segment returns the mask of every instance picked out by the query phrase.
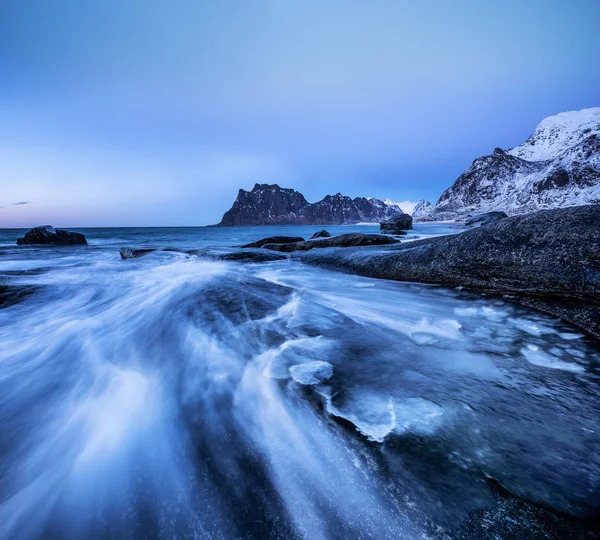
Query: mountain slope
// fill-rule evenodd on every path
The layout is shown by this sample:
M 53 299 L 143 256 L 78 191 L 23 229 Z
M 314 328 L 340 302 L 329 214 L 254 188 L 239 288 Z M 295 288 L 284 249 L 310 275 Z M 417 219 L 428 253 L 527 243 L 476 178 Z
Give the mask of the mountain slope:
M 328 225 L 339 224 L 354 224 L 362 222 L 380 222 L 403 214 L 402 210 L 394 206 L 389 206 L 377 199 L 359 197 L 354 199 L 340 194 L 328 195 L 316 203 L 308 203 L 303 195 L 292 189 L 280 187 L 276 184 L 256 184 L 251 191 L 240 189 L 232 208 L 225 213 L 219 226 L 291 224 L 297 225 L 308 224 Z
M 581 205 L 600 201 L 600 107 L 564 113 L 544 119 L 529 138 L 521 145 L 506 151 L 496 148 L 492 154 L 476 159 L 472 164 L 442 195 L 429 219 L 457 219 L 473 213 L 502 210 L 510 214 L 519 214 L 542 209 Z

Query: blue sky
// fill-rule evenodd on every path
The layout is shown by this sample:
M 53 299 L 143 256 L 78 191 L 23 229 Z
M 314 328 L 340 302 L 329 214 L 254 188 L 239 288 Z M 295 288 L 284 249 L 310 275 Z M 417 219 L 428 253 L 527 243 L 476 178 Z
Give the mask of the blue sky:
M 348 195 L 435 200 L 476 157 L 523 141 L 542 118 L 558 112 L 600 105 L 600 1 L 503 1 L 499 2 L 429 0 L 424 2 L 308 0 L 297 2 L 281 0 L 162 1 L 150 0 L 3 0 L 0 11 L 0 226 L 31 226 L 44 223 L 63 226 L 201 225 L 218 222 L 241 188 L 250 189 L 255 182 L 274 182 L 300 190 L 311 202 L 338 191 Z

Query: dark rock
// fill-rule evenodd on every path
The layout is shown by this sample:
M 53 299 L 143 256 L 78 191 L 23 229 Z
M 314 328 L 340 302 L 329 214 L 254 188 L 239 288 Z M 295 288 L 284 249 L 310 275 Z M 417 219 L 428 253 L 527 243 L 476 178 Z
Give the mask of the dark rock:
M 0 284 L 0 308 L 5 308 L 23 301 L 33 294 L 38 291 L 39 287 L 33 286 L 17 286 Z
M 403 231 L 412 229 L 412 216 L 404 213 L 384 222 L 380 223 L 380 230 L 388 234 L 406 234 Z
M 315 233 L 311 236 L 311 239 L 332 237 L 331 236 L 331 235 L 328 231 L 324 230 L 322 230 Z
M 438 284 L 454 287 L 460 286 L 490 293 L 513 295 L 532 306 L 553 314 L 578 326 L 590 334 L 600 338 L 600 204 L 543 211 L 523 216 L 508 217 L 456 235 L 419 240 L 372 252 L 358 249 L 306 254 L 302 258 L 303 262 L 337 270 L 378 278 Z
M 300 242 L 305 240 L 301 237 L 283 236 L 273 236 L 271 237 L 267 237 L 257 241 L 241 246 L 243 248 L 260 248 L 267 244 L 283 244 L 287 243 Z
M 214 255 L 215 258 L 226 261 L 236 261 L 246 263 L 256 263 L 276 261 L 289 258 L 288 256 L 281 253 L 277 253 L 261 251 L 236 251 L 229 253 Z
M 493 211 L 474 216 L 468 217 L 465 222 L 465 226 L 472 226 L 478 224 L 480 225 L 499 220 L 508 217 L 507 213 L 500 211 Z
M 21 238 L 17 240 L 17 245 L 53 245 L 57 246 L 76 245 L 87 245 L 87 240 L 83 234 L 60 229 L 55 229 L 49 225 L 44 226 L 38 226 L 31 229 Z
M 352 199 L 339 193 L 335 195 L 328 195 L 316 203 L 309 203 L 302 194 L 292 189 L 282 188 L 275 184 L 256 184 L 251 192 L 240 189 L 236 201 L 223 217 L 219 226 L 290 224 L 300 225 L 319 224 L 353 224 L 361 222 L 377 222 L 388 219 L 402 213 L 399 207 L 389 206 L 377 199 L 369 199 L 362 197 Z
M 158 248 L 122 248 L 119 250 L 122 260 L 139 258 L 150 253 L 155 252 L 159 250 Z
M 379 245 L 394 244 L 400 242 L 389 236 L 374 234 L 350 233 L 328 238 L 324 238 L 284 244 L 265 244 L 263 248 L 276 251 L 290 252 L 297 251 L 304 251 L 316 248 L 349 247 Z

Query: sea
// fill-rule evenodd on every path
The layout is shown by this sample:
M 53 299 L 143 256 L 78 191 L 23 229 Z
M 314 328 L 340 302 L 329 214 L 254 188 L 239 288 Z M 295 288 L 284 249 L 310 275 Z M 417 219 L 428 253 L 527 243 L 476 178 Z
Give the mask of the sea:
M 600 350 L 597 343 L 563 321 L 516 305 L 508 299 L 435 286 L 371 279 L 307 266 L 297 258 L 261 263 L 222 261 L 210 256 L 210 249 L 224 250 L 272 235 L 310 236 L 322 227 L 253 227 L 69 229 L 86 234 L 89 246 L 58 247 L 16 246 L 25 230 L 0 230 L 0 539 L 399 539 L 598 538 L 600 507 Z M 402 241 L 460 232 L 447 224 L 418 224 Z M 120 247 L 178 248 L 183 251 L 157 251 L 136 259 L 121 260 Z M 326 227 L 331 234 L 377 231 L 370 225 Z

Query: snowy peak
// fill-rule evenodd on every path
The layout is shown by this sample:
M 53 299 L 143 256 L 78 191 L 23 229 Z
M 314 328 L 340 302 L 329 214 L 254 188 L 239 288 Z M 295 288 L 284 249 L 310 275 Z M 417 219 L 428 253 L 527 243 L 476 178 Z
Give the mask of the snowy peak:
M 564 151 L 578 144 L 591 135 L 600 134 L 600 107 L 565 112 L 545 118 L 537 127 L 532 135 L 522 144 L 507 151 L 511 155 L 530 161 L 543 161 L 556 158 Z
M 478 158 L 471 165 L 442 195 L 429 219 L 456 219 L 472 214 L 493 211 L 503 211 L 509 214 L 520 214 L 544 209 L 600 203 L 600 107 L 563 113 L 544 119 L 524 143 L 507 151 L 497 148 L 489 155 Z
M 383 200 L 384 204 L 388 206 L 394 206 L 398 207 L 405 213 L 415 217 L 415 218 L 424 216 L 430 212 L 429 208 L 433 209 L 433 208 L 430 202 L 423 199 L 418 201 L 406 200 L 398 202 L 394 202 L 389 197 Z

